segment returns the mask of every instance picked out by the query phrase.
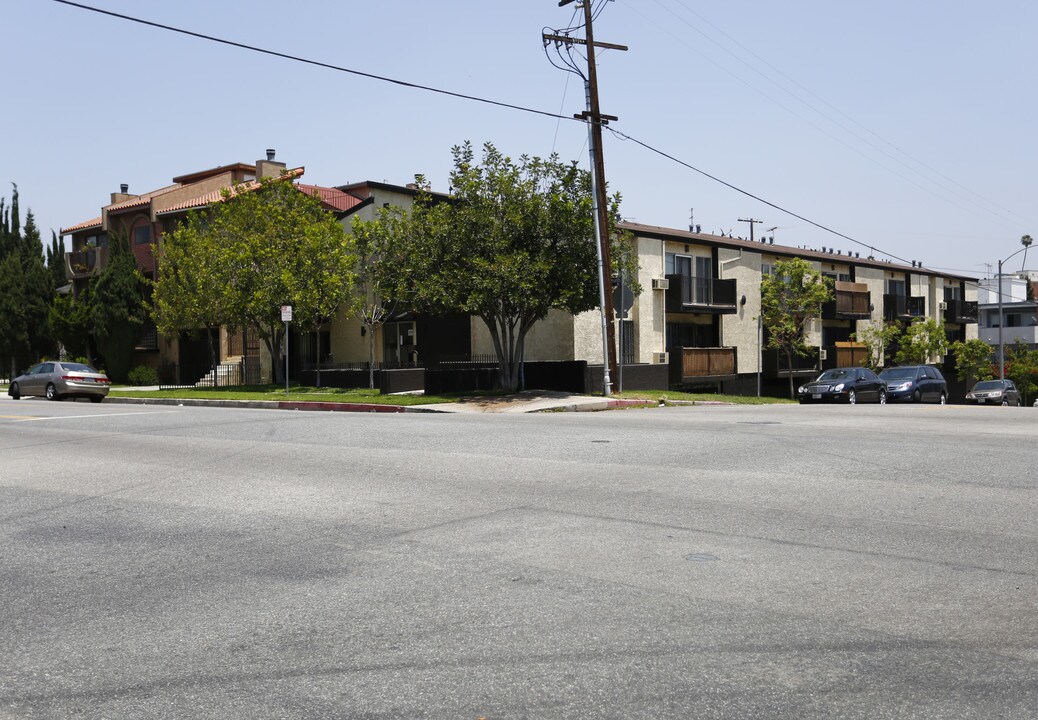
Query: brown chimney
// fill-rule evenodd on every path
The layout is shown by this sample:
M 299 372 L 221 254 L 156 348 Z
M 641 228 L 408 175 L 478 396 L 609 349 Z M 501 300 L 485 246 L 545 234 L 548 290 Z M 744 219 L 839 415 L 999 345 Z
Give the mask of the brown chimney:
M 266 151 L 266 160 L 258 160 L 256 163 L 256 174 L 257 180 L 268 177 L 280 177 L 286 169 L 286 164 L 282 162 L 278 162 L 274 160 L 275 154 L 275 149 L 268 148 Z

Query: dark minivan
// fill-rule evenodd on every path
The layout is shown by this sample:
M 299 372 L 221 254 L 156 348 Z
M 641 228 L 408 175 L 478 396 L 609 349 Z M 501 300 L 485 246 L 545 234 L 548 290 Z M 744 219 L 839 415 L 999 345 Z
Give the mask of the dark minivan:
M 914 402 L 930 401 L 939 403 L 943 405 L 947 402 L 948 393 L 946 380 L 937 368 L 925 365 L 916 365 L 887 368 L 880 372 L 880 377 L 886 384 L 888 402 L 902 400 Z

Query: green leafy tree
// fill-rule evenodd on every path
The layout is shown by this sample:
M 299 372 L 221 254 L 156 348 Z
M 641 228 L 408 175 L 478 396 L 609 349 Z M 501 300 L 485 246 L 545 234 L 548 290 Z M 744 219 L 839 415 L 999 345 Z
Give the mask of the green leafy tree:
M 320 201 L 300 191 L 288 179 L 266 179 L 256 191 L 225 190 L 224 200 L 192 215 L 185 224 L 165 238 L 160 256 L 159 276 L 154 288 L 156 325 L 164 334 L 222 325 L 235 329 L 254 328 L 273 360 L 275 383 L 284 381 L 281 359 L 285 328 L 280 316 L 281 305 L 292 305 L 294 317 L 301 325 L 314 327 L 353 293 L 354 271 L 353 241 L 335 217 L 321 207 Z
M 368 344 L 369 389 L 374 389 L 375 339 L 376 331 L 394 316 L 398 303 L 388 296 L 382 287 L 392 284 L 392 267 L 387 261 L 391 239 L 398 234 L 404 234 L 400 229 L 403 218 L 402 210 L 394 207 L 380 209 L 378 217 L 370 221 L 355 219 L 352 224 L 352 231 L 356 241 L 358 261 L 357 304 L 356 314 L 364 328 Z
M 47 249 L 47 267 L 52 279 L 54 288 L 58 288 L 67 284 L 65 253 L 63 242 L 52 229 L 52 238 L 50 246 Z
M 895 362 L 902 365 L 925 364 L 938 357 L 945 355 L 948 349 L 948 343 L 946 334 L 942 325 L 935 318 L 915 319 L 903 332 L 898 341 L 898 348 L 894 358 Z
M 1005 374 L 1008 379 L 1012 380 L 1022 394 L 1024 403 L 1029 405 L 1038 387 L 1038 350 L 1033 350 L 1026 344 L 1018 340 L 1006 351 Z
M 992 379 L 994 375 L 992 368 L 992 346 L 977 337 L 966 341 L 955 341 L 949 346 L 955 360 L 955 369 L 957 377 L 966 383 L 967 387 L 972 387 L 976 382 Z
M 89 357 L 93 354 L 90 345 L 92 318 L 90 299 L 91 284 L 87 284 L 78 295 L 71 293 L 55 295 L 48 312 L 48 323 L 52 336 L 65 350 L 72 357 Z
M 18 192 L 16 185 L 10 206 L 0 199 L 0 357 L 9 374 L 54 351 L 55 347 L 47 324 L 47 315 L 54 287 L 44 264 L 43 247 L 33 213 L 28 211 L 23 232 L 20 220 Z
M 882 368 L 886 360 L 890 358 L 890 348 L 896 344 L 901 334 L 901 326 L 896 323 L 869 323 L 853 336 L 860 342 L 866 346 L 868 357 L 867 363 L 871 370 L 877 371 Z
M 129 248 L 128 240 L 124 236 L 114 235 L 110 238 L 108 262 L 95 282 L 90 302 L 90 315 L 98 350 L 104 361 L 106 371 L 116 382 L 126 382 L 133 363 L 134 349 L 147 319 L 147 311 L 144 301 L 144 282 L 137 270 L 136 262 Z
M 14 377 L 29 352 L 29 341 L 22 300 L 23 292 L 20 260 L 17 254 L 10 253 L 5 257 L 0 258 L 0 355 L 3 359 L 5 372 L 8 377 Z
M 391 232 L 385 253 L 394 272 L 384 287 L 388 297 L 413 310 L 435 314 L 459 312 L 478 317 L 486 326 L 494 344 L 500 386 L 508 391 L 517 389 L 525 339 L 535 323 L 556 309 L 576 314 L 598 306 L 597 260 L 589 174 L 572 163 L 562 163 L 555 154 L 547 159 L 523 155 L 517 163 L 486 142 L 479 162 L 469 142 L 452 149 L 454 165 L 450 178 L 453 196 L 450 202 L 435 202 L 427 192 L 418 194 L 409 216 Z M 613 196 L 609 213 L 613 223 L 618 218 L 619 196 Z M 615 237 L 615 243 L 630 242 L 626 237 Z M 419 186 L 424 185 L 424 178 L 417 176 Z
M 767 347 L 776 349 L 786 354 L 789 368 L 793 368 L 793 355 L 805 356 L 810 352 L 805 342 L 805 332 L 807 324 L 811 319 L 820 317 L 822 304 L 832 299 L 833 291 L 831 284 L 803 258 L 776 261 L 773 274 L 763 276 L 761 286 L 761 322 L 768 332 Z M 791 373 L 789 383 L 790 398 L 794 398 L 794 385 Z

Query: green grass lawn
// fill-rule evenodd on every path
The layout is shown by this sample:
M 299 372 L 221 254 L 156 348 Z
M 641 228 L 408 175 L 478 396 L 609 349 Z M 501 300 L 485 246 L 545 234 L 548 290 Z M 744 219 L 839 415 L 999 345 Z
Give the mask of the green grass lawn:
M 457 402 L 461 397 L 418 395 L 383 395 L 376 389 L 317 388 L 302 386 L 291 386 L 287 395 L 283 386 L 263 385 L 226 388 L 192 388 L 186 389 L 138 391 L 115 387 L 109 393 L 111 397 L 247 400 L 332 402 L 382 404 L 403 406 Z
M 470 392 L 444 396 L 416 395 L 382 395 L 379 390 L 363 389 L 320 388 L 302 386 L 291 386 L 287 395 L 283 386 L 263 385 L 226 388 L 190 388 L 186 389 L 137 391 L 117 386 L 112 388 L 110 395 L 116 397 L 242 400 L 297 401 L 386 404 L 404 406 L 458 402 L 463 398 L 483 396 L 508 396 L 502 393 Z M 688 393 L 667 390 L 625 391 L 613 397 L 644 400 L 647 405 L 657 405 L 662 399 L 665 404 L 672 401 L 711 401 L 738 404 L 774 404 L 789 403 L 793 401 L 768 397 L 752 397 L 703 393 Z

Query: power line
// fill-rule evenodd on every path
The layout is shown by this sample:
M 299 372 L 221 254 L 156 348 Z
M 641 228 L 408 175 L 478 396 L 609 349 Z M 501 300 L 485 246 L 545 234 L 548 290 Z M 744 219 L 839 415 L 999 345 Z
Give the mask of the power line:
M 823 111 L 764 73 L 669 8 L 664 7 L 659 0 L 653 1 L 683 23 L 778 89 L 868 147 L 939 189 L 959 199 L 958 200 L 939 194 L 933 189 L 924 186 L 847 142 L 763 91 L 715 60 L 711 55 L 701 52 L 683 38 L 642 14 L 643 18 L 659 26 L 678 41 L 689 47 L 708 62 L 814 129 L 893 175 L 940 200 L 964 209 L 961 203 L 963 201 L 1007 224 L 1012 221 L 1004 213 L 1013 215 L 1022 220 L 1027 220 L 1011 210 L 1004 208 L 972 191 L 930 167 L 859 123 L 757 55 L 678 0 L 678 4 L 705 22 L 730 41 L 789 81 L 839 114 L 909 159 L 1001 211 L 997 212 L 956 190 L 926 175 L 903 160 L 879 146 Z M 640 12 L 634 8 L 628 5 L 629 10 Z
M 952 178 L 922 161 L 861 123 L 775 66 L 717 26 L 680 0 L 675 0 L 676 3 L 718 32 L 729 41 L 797 87 L 855 125 L 927 170 L 944 179 L 992 206 L 1007 213 L 1014 215 L 1022 220 L 1029 221 L 1012 210 L 1004 207 L 963 185 Z M 709 39 L 713 40 L 704 34 Z
M 271 56 L 406 87 L 445 95 L 461 99 L 554 118 L 580 122 L 592 122 L 591 118 L 586 120 L 490 99 L 441 89 L 348 68 L 233 41 L 86 5 L 70 0 L 52 0 L 58 3 L 135 23 Z M 708 178 L 715 182 L 819 229 L 877 253 L 900 261 L 906 264 L 913 262 L 853 238 L 732 184 L 696 167 L 645 142 L 601 123 L 616 136 L 632 142 L 655 154 L 659 155 Z M 580 28 L 567 28 L 573 30 Z
M 246 44 L 200 33 L 90 6 L 68 0 L 52 0 L 58 3 L 143 25 L 181 34 L 250 51 L 375 80 L 477 102 L 555 118 L 572 119 L 555 113 L 442 89 L 378 75 Z

